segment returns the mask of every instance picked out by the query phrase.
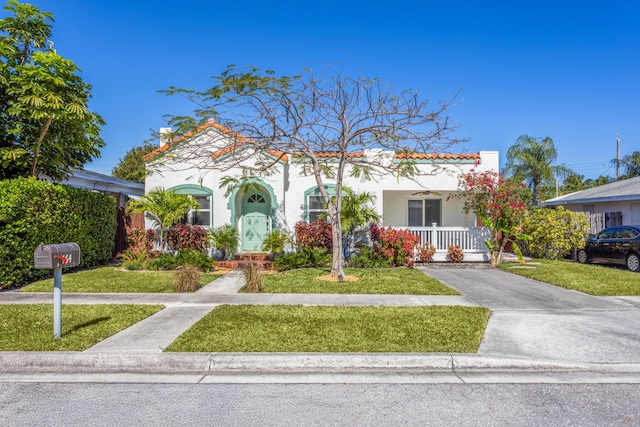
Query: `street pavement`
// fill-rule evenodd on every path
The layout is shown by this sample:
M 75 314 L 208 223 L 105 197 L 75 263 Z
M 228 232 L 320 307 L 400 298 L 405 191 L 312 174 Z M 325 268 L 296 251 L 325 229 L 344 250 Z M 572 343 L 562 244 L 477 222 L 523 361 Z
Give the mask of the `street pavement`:
M 63 294 L 63 304 L 105 304 L 110 303 L 163 304 L 165 309 L 82 352 L 0 352 L 0 380 L 11 380 L 25 374 L 54 375 L 58 374 L 99 376 L 104 374 L 127 375 L 130 380 L 138 375 L 170 375 L 176 382 L 230 382 L 240 374 L 265 379 L 267 374 L 278 374 L 285 381 L 297 382 L 312 381 L 329 382 L 332 374 L 349 374 L 354 382 L 374 375 L 380 381 L 422 381 L 424 372 L 432 374 L 429 381 L 452 382 L 472 382 L 479 373 L 498 382 L 507 377 L 529 380 L 531 374 L 543 374 L 548 381 L 562 377 L 566 382 L 577 381 L 587 373 L 604 381 L 640 382 L 640 297 L 597 297 L 549 285 L 491 268 L 427 267 L 420 269 L 460 292 L 461 296 L 251 294 L 236 293 L 243 284 L 242 274 L 238 271 L 227 274 L 192 294 Z M 408 306 L 443 305 L 484 306 L 493 311 L 478 354 L 363 353 L 164 353 L 163 349 L 213 308 L 221 304 L 381 305 Z M 10 291 L 0 293 L 0 304 L 52 303 L 52 295 L 48 293 L 23 293 Z

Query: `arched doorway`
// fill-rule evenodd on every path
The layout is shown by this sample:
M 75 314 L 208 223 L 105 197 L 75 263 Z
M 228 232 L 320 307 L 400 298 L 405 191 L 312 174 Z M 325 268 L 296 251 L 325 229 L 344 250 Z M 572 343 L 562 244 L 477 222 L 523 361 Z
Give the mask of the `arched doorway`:
M 271 202 L 269 194 L 260 188 L 259 190 L 250 190 L 243 194 L 241 205 L 240 229 L 241 235 L 241 252 L 256 252 L 261 251 L 263 241 L 265 237 L 271 230 Z

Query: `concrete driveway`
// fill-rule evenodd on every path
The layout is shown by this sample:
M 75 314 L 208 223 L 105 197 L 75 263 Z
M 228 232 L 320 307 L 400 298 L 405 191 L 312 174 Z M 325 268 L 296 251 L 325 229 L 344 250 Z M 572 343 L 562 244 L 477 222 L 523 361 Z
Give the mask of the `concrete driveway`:
M 424 272 L 460 292 L 469 302 L 492 309 L 492 315 L 478 354 L 490 357 L 521 357 L 569 362 L 606 363 L 640 363 L 640 297 L 598 297 L 550 285 L 495 269 L 443 268 L 421 267 Z

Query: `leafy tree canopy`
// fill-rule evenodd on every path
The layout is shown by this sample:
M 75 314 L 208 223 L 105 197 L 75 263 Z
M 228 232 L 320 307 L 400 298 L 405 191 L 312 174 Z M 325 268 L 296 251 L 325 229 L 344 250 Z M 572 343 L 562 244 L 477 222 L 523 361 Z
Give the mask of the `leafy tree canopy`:
M 4 9 L 12 14 L 0 20 L 0 179 L 46 174 L 54 179 L 63 179 L 72 168 L 79 168 L 99 155 L 99 149 L 105 145 L 99 134 L 104 122 L 100 116 L 88 110 L 91 86 L 83 81 L 78 74 L 80 70 L 73 62 L 57 54 L 50 39 L 52 32 L 53 15 L 49 12 L 43 12 L 33 5 L 20 3 L 16 0 L 9 0 Z
M 214 77 L 214 86 L 205 91 L 171 88 L 164 92 L 169 95 L 176 94 L 191 99 L 198 107 L 193 116 L 170 118 L 169 122 L 181 136 L 212 118 L 231 130 L 228 145 L 218 138 L 194 142 L 171 154 L 178 164 L 228 171 L 240 166 L 244 175 L 223 180 L 220 184 L 241 184 L 244 177 L 273 174 L 273 165 L 280 160 L 267 155 L 268 151 L 294 156 L 303 166 L 303 173 L 313 176 L 327 208 L 332 228 L 333 257 L 331 276 L 343 277 L 341 206 L 344 175 L 374 180 L 381 173 L 391 173 L 400 178 L 410 178 L 422 173 L 410 154 L 438 152 L 461 140 L 451 136 L 456 126 L 446 115 L 454 100 L 448 100 L 432 105 L 413 90 L 399 91 L 377 79 L 360 76 L 354 78 L 336 74 L 314 74 L 310 69 L 300 76 L 277 76 L 273 71 L 250 68 L 242 70 L 230 65 L 221 75 Z M 209 162 L 210 155 L 221 150 L 229 153 L 224 160 Z M 335 184 L 335 198 L 328 194 L 324 185 L 326 180 Z M 357 152 L 368 152 L 367 156 L 353 156 Z
M 134 147 L 127 152 L 124 157 L 120 159 L 118 165 L 112 169 L 112 176 L 122 179 L 143 183 L 144 183 L 146 174 L 146 168 L 143 156 L 152 152 L 157 147 L 151 143 L 148 142 L 143 145 Z

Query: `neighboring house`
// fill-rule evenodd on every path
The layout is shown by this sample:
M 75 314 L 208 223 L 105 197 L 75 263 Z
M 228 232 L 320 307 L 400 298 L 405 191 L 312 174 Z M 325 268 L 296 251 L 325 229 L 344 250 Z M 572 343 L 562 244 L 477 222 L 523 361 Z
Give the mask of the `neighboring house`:
M 88 189 L 113 195 L 117 201 L 117 207 L 122 208 L 126 207 L 126 202 L 131 198 L 142 196 L 144 194 L 144 184 L 126 180 L 94 172 L 84 170 L 74 169 L 68 177 L 60 183 L 74 187 Z
M 322 198 L 312 174 L 304 174 L 306 161 L 286 153 L 268 152 L 273 164 L 273 174 L 264 178 L 251 178 L 256 185 L 247 192 L 236 186 L 226 198 L 219 184 L 223 176 L 238 175 L 243 171 L 241 166 L 224 172 L 207 168 L 234 155 L 230 148 L 211 149 L 211 145 L 222 147 L 228 146 L 230 130 L 211 122 L 195 133 L 160 146 L 157 150 L 146 156 L 148 174 L 146 178 L 145 187 L 147 192 L 158 187 L 173 189 L 182 194 L 189 194 L 199 201 L 199 208 L 189 213 L 188 222 L 206 227 L 216 227 L 230 223 L 239 230 L 240 242 L 238 253 L 260 251 L 264 236 L 275 228 L 290 231 L 298 221 L 312 222 L 324 212 Z M 413 154 L 421 170 L 429 174 L 418 178 L 418 182 L 387 175 L 371 181 L 352 178 L 345 172 L 344 185 L 359 193 L 367 191 L 376 195 L 375 210 L 382 215 L 381 226 L 408 229 L 421 236 L 421 242 L 430 241 L 439 249 L 434 259 L 444 260 L 448 245 L 456 244 L 466 251 L 465 260 L 487 260 L 484 241 L 488 236 L 486 227 L 476 227 L 475 215 L 463 213 L 463 200 L 449 197 L 458 193 L 459 175 L 473 168 L 478 171 L 491 170 L 497 171 L 499 167 L 498 151 L 482 151 L 474 154 Z M 204 152 L 204 139 L 210 141 L 204 161 L 197 164 L 177 161 L 171 154 L 176 150 Z M 371 151 L 350 154 L 361 157 L 387 155 L 392 162 L 399 158 L 392 153 Z M 251 150 L 250 144 L 236 144 L 234 150 Z M 334 191 L 335 185 L 325 178 L 325 186 L 329 192 Z M 325 159 L 335 157 L 335 153 L 328 152 L 317 155 Z
M 130 216 L 125 214 L 125 210 L 126 204 L 129 199 L 138 197 L 144 195 L 144 184 L 117 178 L 111 176 L 85 170 L 73 169 L 68 177 L 63 181 L 58 183 L 74 187 L 87 189 L 112 195 L 117 200 L 117 212 L 118 226 L 115 239 L 114 256 L 121 252 L 127 248 L 127 231 L 132 228 L 144 228 L 144 214 L 132 215 Z M 45 179 L 50 180 L 46 176 Z
M 566 209 L 575 212 L 587 212 L 591 219 L 591 233 L 597 233 L 608 226 L 623 225 L 640 225 L 640 177 L 635 177 L 557 197 L 546 201 L 546 206 L 562 206 Z

